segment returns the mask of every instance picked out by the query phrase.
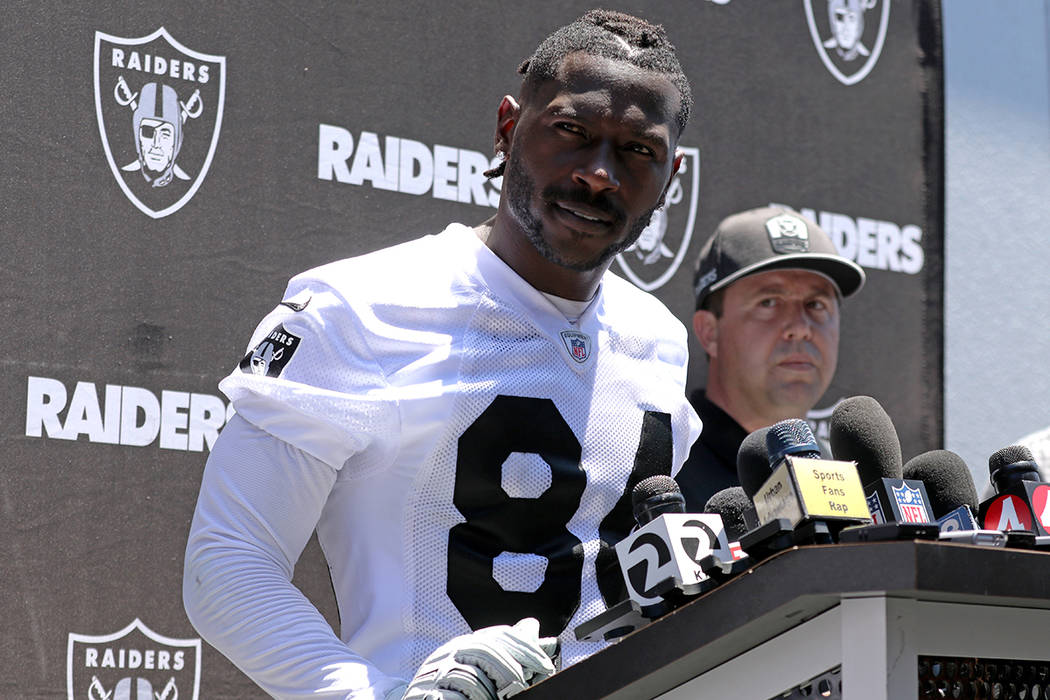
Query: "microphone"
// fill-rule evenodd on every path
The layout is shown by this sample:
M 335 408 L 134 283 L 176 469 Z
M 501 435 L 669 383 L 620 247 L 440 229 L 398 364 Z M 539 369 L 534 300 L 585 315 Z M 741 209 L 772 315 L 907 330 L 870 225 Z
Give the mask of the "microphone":
M 631 498 L 633 515 L 639 526 L 644 526 L 660 515 L 666 513 L 685 513 L 685 500 L 676 481 L 668 475 L 654 475 L 639 482 L 632 491 Z
M 864 490 L 872 520 L 875 525 L 887 523 L 931 523 L 934 519 L 923 482 L 903 477 L 901 448 L 899 438 L 891 419 L 877 400 L 868 396 L 856 396 L 844 400 L 835 406 L 830 419 L 829 438 L 835 458 L 855 462 Z
M 749 520 L 756 518 L 751 500 L 741 486 L 734 486 L 722 490 L 712 495 L 705 505 L 704 512 L 720 515 L 725 528 L 727 537 L 730 543 L 736 542 L 754 526 Z
M 741 488 L 749 503 L 744 511 L 747 530 L 739 539 L 740 546 L 753 560 L 761 560 L 777 552 L 796 545 L 794 527 L 786 518 L 760 524 L 753 502 L 756 495 L 771 473 L 769 455 L 765 438 L 771 427 L 767 426 L 756 430 L 746 436 L 738 449 L 737 458 L 737 473 Z
M 632 506 L 639 527 L 627 537 L 616 544 L 615 549 L 628 591 L 628 598 L 639 606 L 643 615 L 650 619 L 678 606 L 687 598 L 709 590 L 718 584 L 707 571 L 720 562 L 731 562 L 733 558 L 721 517 L 716 514 L 690 514 L 684 512 L 684 498 L 675 479 L 665 475 L 653 475 L 639 482 L 632 492 Z
M 770 427 L 763 427 L 747 435 L 738 449 L 737 458 L 737 475 L 742 489 L 750 500 L 756 494 L 770 474 L 770 462 L 766 444 L 766 436 Z
M 973 513 L 977 507 L 977 492 L 969 469 L 961 457 L 952 451 L 939 449 L 925 452 L 912 458 L 903 466 L 903 473 L 906 479 L 921 481 L 925 484 L 930 501 L 930 507 L 938 525 L 940 540 L 987 546 L 1006 546 L 1007 538 L 1000 530 L 980 529 Z
M 943 531 L 964 530 L 975 530 L 977 526 L 973 514 L 978 502 L 977 492 L 969 469 L 961 457 L 952 451 L 940 449 L 925 452 L 912 458 L 903 467 L 904 479 L 921 481 L 925 486 L 932 514 Z
M 1037 465 L 1030 450 L 1022 445 L 1014 445 L 1000 449 L 989 458 L 990 476 L 996 495 L 980 504 L 978 520 L 985 528 L 1006 531 L 1026 530 L 1033 532 L 1037 538 L 1050 535 L 1050 485 L 1041 481 Z
M 991 455 L 989 459 L 990 478 L 997 494 L 1001 493 L 1013 487 L 1021 481 L 1040 482 L 1038 467 L 1030 450 L 1022 445 L 1013 445 L 1001 449 Z
M 684 603 L 691 597 L 715 587 L 723 573 L 723 561 L 736 566 L 719 514 L 685 514 L 685 501 L 677 482 L 670 476 L 659 474 L 642 479 L 631 492 L 632 508 L 638 527 L 614 547 L 629 597 L 574 628 L 575 639 L 583 641 L 614 640 L 640 628 Z
M 902 478 L 902 458 L 899 438 L 891 419 L 877 400 L 868 396 L 855 396 L 841 401 L 833 408 L 829 428 L 829 440 L 834 458 L 855 462 L 862 482 L 867 483 L 879 478 Z
M 871 522 L 856 467 L 848 462 L 823 460 L 808 423 L 800 419 L 787 419 L 771 426 L 766 434 L 766 450 L 769 456 L 769 475 L 758 490 L 751 494 L 759 521 L 762 525 L 786 517 L 791 527 L 796 528 L 801 524 L 822 523 L 828 527 L 838 529 L 847 525 Z

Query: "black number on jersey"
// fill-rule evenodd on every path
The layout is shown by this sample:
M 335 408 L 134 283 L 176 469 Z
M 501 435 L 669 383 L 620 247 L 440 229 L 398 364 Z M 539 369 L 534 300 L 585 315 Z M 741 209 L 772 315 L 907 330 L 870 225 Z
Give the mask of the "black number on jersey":
M 610 606 L 627 598 L 626 587 L 613 545 L 628 535 L 634 523 L 631 492 L 640 481 L 657 474 L 670 475 L 673 458 L 673 441 L 670 414 L 646 410 L 644 417 L 633 469 L 628 479 L 625 491 L 614 507 L 602 521 L 599 527 L 600 542 L 596 562 L 597 581 L 604 601 Z
M 499 395 L 459 438 L 454 498 L 454 504 L 466 520 L 449 530 L 447 594 L 473 630 L 496 624 L 511 624 L 524 617 L 537 617 L 543 636 L 557 635 L 564 629 L 580 604 L 583 557 L 582 543 L 566 527 L 578 509 L 587 479 L 580 465 L 581 445 L 551 400 Z M 623 581 L 611 545 L 627 534 L 633 524 L 629 492 L 639 480 L 656 473 L 671 473 L 670 414 L 646 411 L 634 466 L 626 491 L 600 525 L 601 546 L 597 564 L 599 586 L 607 605 L 625 598 Z M 551 467 L 551 486 L 536 498 L 511 498 L 501 486 L 503 464 L 513 452 L 537 454 Z M 493 561 L 501 552 L 530 553 L 547 558 L 544 580 L 534 592 L 507 591 L 493 577 Z

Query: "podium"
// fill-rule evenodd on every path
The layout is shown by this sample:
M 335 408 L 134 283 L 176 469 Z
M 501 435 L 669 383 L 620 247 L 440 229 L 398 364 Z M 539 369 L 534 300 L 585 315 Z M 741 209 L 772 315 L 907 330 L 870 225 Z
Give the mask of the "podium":
M 802 547 L 786 550 L 517 696 L 523 700 L 609 699 L 718 700 L 725 698 L 757 700 L 785 697 L 839 697 L 849 700 L 910 700 L 928 697 L 952 697 L 953 683 L 962 697 L 982 697 L 981 688 L 973 695 L 974 680 L 992 697 L 991 686 L 998 682 L 1004 699 L 1012 683 L 1027 690 L 1016 697 L 1050 698 L 1050 554 L 1029 550 L 1008 549 L 928 541 L 904 541 Z M 823 677 L 825 694 L 813 687 L 799 693 L 798 688 Z

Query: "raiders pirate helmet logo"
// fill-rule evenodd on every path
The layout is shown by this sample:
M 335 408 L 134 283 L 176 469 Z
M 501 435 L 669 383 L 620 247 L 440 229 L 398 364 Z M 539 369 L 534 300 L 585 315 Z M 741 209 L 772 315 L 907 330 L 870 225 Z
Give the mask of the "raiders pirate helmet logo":
M 681 148 L 684 154 L 680 168 L 666 194 L 664 205 L 654 212 L 650 222 L 633 245 L 617 256 L 616 260 L 624 275 L 640 288 L 646 291 L 652 291 L 664 285 L 674 276 L 688 252 L 698 208 L 699 168 L 699 150 L 695 148 Z
M 804 7 L 811 36 L 821 60 L 830 73 L 844 85 L 852 85 L 861 81 L 872 71 L 879 57 L 885 40 L 890 10 L 890 0 L 804 0 Z
M 208 171 L 217 143 L 222 120 L 225 86 L 225 57 L 201 53 L 182 46 L 162 27 L 146 37 L 125 38 L 96 31 L 94 65 L 96 111 L 102 144 L 111 169 L 122 191 L 135 206 L 154 219 L 177 212 L 196 193 Z
M 198 700 L 201 670 L 201 642 L 200 638 L 180 639 L 172 638 L 156 633 L 137 618 L 124 628 L 111 634 L 97 635 L 69 633 L 67 647 L 67 696 L 69 700 Z

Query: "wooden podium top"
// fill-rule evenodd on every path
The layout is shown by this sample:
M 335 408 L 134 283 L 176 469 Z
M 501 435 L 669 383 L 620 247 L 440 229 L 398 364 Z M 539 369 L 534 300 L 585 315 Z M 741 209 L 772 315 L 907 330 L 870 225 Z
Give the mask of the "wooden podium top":
M 1050 609 L 1050 553 L 927 541 L 895 541 L 798 547 L 780 552 L 717 588 L 627 636 L 611 646 L 540 683 L 516 697 L 528 700 L 605 697 L 620 691 L 625 698 L 650 697 L 686 681 L 838 605 L 843 598 L 884 595 L 930 601 Z

